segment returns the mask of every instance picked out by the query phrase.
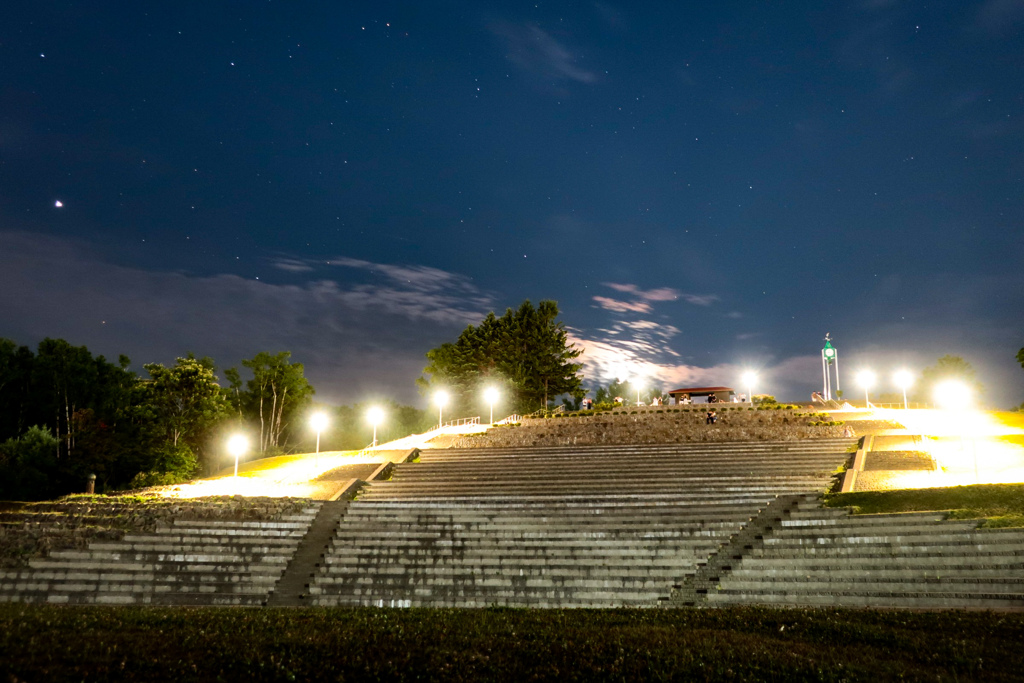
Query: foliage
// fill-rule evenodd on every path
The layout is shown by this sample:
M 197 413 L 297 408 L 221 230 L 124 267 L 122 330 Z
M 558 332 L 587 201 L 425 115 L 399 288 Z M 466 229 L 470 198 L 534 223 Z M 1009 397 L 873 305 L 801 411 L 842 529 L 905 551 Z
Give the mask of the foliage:
M 160 364 L 145 364 L 145 368 L 151 377 L 151 381 L 145 384 L 146 390 L 145 402 L 155 422 L 155 427 L 174 450 L 181 444 L 194 452 L 201 447 L 211 428 L 226 416 L 227 406 L 214 372 L 214 362 L 209 358 L 196 359 L 192 354 L 185 358 L 178 358 L 174 366 L 167 368 Z
M 412 406 L 403 405 L 391 400 L 364 402 L 329 409 L 333 416 L 329 426 L 322 436 L 322 450 L 351 450 L 360 449 L 368 445 L 372 439 L 373 429 L 366 416 L 371 407 L 380 408 L 385 416 L 378 428 L 378 440 L 383 442 L 401 438 L 412 434 L 426 432 L 437 425 L 437 413 L 433 410 L 421 410 Z
M 836 494 L 828 497 L 825 504 L 830 507 L 851 507 L 855 514 L 872 514 L 929 511 L 952 511 L 951 516 L 958 519 L 986 519 L 985 526 L 1024 526 L 1024 484 L 992 484 L 953 487 L 846 493 Z
M 517 310 L 508 309 L 499 319 L 492 311 L 478 326 L 469 325 L 454 343 L 446 343 L 427 352 L 429 362 L 417 384 L 425 394 L 442 388 L 451 395 L 455 409 L 465 414 L 484 404 L 482 394 L 485 387 L 493 386 L 502 393 L 504 406 L 515 412 L 530 412 L 547 406 L 549 400 L 563 394 L 578 395 L 581 390 L 580 364 L 573 362 L 582 352 L 569 342 L 563 324 L 557 320 L 558 308 L 555 301 L 541 301 L 536 308 L 527 300 Z
M 36 425 L 31 427 L 21 436 L 9 439 L 0 444 L 0 499 L 13 500 L 44 497 L 54 495 L 57 489 L 51 476 L 57 465 L 56 453 L 59 442 L 47 428 Z
M 947 354 L 938 359 L 935 365 L 923 369 L 921 375 L 914 388 L 915 401 L 928 403 L 932 402 L 934 387 L 943 381 L 950 380 L 957 380 L 963 382 L 973 391 L 975 398 L 980 398 L 983 393 L 983 386 L 976 378 L 976 374 L 972 365 L 961 357 Z
M 766 407 L 776 405 L 778 404 L 775 396 L 766 394 L 755 394 L 752 398 L 752 404 L 755 406 L 761 406 Z
M 44 339 L 35 351 L 0 338 L 0 498 L 30 500 L 83 490 L 88 475 L 97 474 L 96 491 L 107 491 L 142 481 L 176 481 L 196 475 L 201 460 L 210 461 L 210 443 L 228 416 L 228 407 L 252 409 L 251 414 L 258 417 L 261 397 L 273 397 L 276 390 L 279 401 L 264 400 L 270 438 L 284 444 L 291 414 L 307 403 L 312 390 L 302 375 L 302 365 L 287 362 L 288 354 L 260 354 L 250 362 L 257 376 L 251 390 L 242 390 L 240 380 L 230 403 L 217 381 L 212 360 L 189 355 L 168 368 L 160 364 L 145 364 L 150 379 L 142 381 L 128 369 L 131 360 L 120 355 L 117 365 L 60 339 Z
M 616 380 L 609 383 L 607 387 L 597 386 L 595 393 L 595 404 L 614 403 L 615 397 L 622 397 L 625 405 L 631 405 L 635 403 L 637 394 L 637 389 L 634 383 L 629 381 Z M 640 387 L 640 400 L 646 405 L 650 405 L 654 398 L 658 397 L 667 403 L 668 397 L 662 393 L 660 387 L 646 385 L 642 383 Z
M 94 607 L 0 604 L 0 676 L 7 680 L 108 680 L 133 681 L 234 680 L 261 681 L 297 680 L 594 681 L 752 681 L 1017 680 L 1024 665 L 1024 614 L 994 612 L 739 608 L 711 610 L 597 609 L 590 610 L 458 609 L 285 609 Z
M 242 382 L 239 372 L 234 367 L 224 372 L 230 384 L 229 394 L 232 398 L 234 410 L 245 420 L 259 426 L 258 450 L 262 453 L 286 450 L 294 439 L 299 438 L 292 430 L 295 417 L 309 407 L 314 390 L 304 376 L 304 364 L 289 362 L 290 352 L 281 352 L 273 355 L 262 351 L 251 359 L 241 361 L 242 365 L 252 372 L 253 378 L 247 382 L 245 391 L 241 390 Z

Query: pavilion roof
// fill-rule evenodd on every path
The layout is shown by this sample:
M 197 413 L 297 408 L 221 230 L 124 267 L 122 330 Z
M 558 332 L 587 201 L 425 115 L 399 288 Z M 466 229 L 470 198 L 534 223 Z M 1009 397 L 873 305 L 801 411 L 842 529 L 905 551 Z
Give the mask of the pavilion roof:
M 684 393 L 688 393 L 693 394 L 722 392 L 726 391 L 733 392 L 733 388 L 720 386 L 718 387 L 700 387 L 675 389 L 668 392 L 669 394 Z

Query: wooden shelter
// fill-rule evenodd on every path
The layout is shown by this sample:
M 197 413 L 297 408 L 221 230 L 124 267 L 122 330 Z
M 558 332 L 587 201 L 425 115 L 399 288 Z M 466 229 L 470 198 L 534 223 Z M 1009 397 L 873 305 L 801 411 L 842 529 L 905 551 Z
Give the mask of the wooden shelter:
M 733 397 L 736 392 L 732 388 L 726 387 L 695 387 L 693 388 L 682 388 L 673 390 L 668 392 L 674 403 L 679 404 L 683 403 L 685 398 L 689 397 L 692 402 L 697 402 L 696 399 L 701 398 L 706 399 L 712 395 L 716 396 L 718 402 L 727 403 L 733 401 Z

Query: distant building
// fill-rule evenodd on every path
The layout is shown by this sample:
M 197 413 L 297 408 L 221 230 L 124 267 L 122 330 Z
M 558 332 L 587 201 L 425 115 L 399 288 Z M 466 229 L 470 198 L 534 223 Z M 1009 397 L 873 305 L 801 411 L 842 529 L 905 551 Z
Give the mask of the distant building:
M 697 387 L 693 388 L 682 388 L 673 390 L 668 393 L 675 404 L 680 404 L 685 403 L 687 398 L 694 403 L 698 402 L 697 399 L 704 399 L 705 401 L 712 395 L 716 396 L 718 402 L 732 402 L 735 392 L 732 388 L 726 387 Z

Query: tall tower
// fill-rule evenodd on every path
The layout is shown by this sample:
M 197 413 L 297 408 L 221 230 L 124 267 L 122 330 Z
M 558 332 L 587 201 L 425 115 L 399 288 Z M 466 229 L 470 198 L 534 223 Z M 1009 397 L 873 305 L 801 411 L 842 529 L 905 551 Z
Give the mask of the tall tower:
M 832 345 L 829 332 L 825 335 L 825 344 L 821 352 L 823 375 L 823 395 L 826 400 L 833 400 L 832 382 L 833 368 L 834 366 L 834 386 L 837 393 L 840 391 L 838 366 L 838 351 Z

